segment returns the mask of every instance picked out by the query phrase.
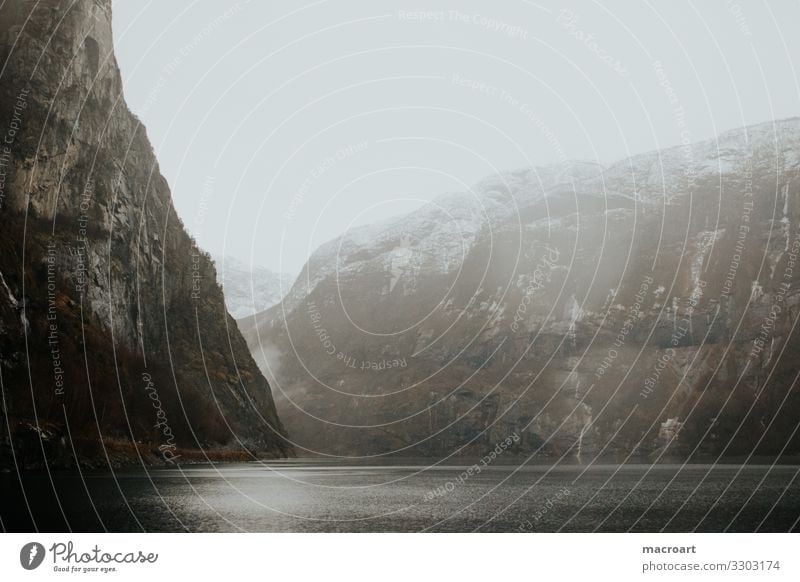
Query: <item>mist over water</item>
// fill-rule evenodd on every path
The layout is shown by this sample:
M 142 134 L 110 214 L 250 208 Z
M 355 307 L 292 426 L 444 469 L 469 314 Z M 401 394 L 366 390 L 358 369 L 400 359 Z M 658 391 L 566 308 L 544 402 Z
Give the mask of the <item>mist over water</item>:
M 63 509 L 72 531 L 119 531 L 382 532 L 484 532 L 701 531 L 764 532 L 797 531 L 800 517 L 800 466 L 670 465 L 521 466 L 496 464 L 465 478 L 470 465 L 429 465 L 410 458 L 390 462 L 333 463 L 296 460 L 277 463 L 204 466 L 185 466 L 179 469 L 119 470 L 113 474 L 89 472 L 83 476 L 55 474 L 55 486 L 61 498 L 71 500 Z M 24 476 L 25 492 L 36 501 L 33 513 L 38 529 L 62 531 L 66 523 L 53 499 L 48 478 L 42 473 Z M 6 518 L 6 529 L 30 529 L 21 500 L 17 513 Z M 13 496 L 19 489 L 7 475 L 1 477 L 4 490 Z

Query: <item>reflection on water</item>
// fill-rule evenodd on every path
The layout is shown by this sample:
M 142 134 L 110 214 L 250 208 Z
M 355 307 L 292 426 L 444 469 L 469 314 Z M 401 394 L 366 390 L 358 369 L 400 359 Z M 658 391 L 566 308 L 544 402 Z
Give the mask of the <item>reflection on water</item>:
M 673 465 L 580 466 L 490 466 L 476 472 L 467 466 L 431 466 L 413 462 L 392 465 L 342 464 L 298 460 L 282 462 L 189 466 L 143 470 L 120 470 L 113 473 L 52 473 L 31 473 L 23 476 L 24 494 L 17 475 L 0 475 L 3 494 L 0 516 L 4 530 L 77 531 L 472 531 L 782 531 L 797 530 L 800 511 L 798 467 Z

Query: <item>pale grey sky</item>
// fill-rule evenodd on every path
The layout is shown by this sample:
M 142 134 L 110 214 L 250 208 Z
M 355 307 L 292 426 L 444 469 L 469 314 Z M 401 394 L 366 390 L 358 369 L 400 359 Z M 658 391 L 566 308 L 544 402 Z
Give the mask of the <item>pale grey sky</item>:
M 414 208 L 444 192 L 460 190 L 497 171 L 558 162 L 565 157 L 611 162 L 631 154 L 711 137 L 726 129 L 800 114 L 800 84 L 795 67 L 799 59 L 800 2 L 673 1 L 536 3 L 525 0 L 396 2 L 231 0 L 114 0 L 115 44 L 129 105 L 146 125 L 182 220 L 206 250 L 296 274 L 315 247 L 352 227 Z

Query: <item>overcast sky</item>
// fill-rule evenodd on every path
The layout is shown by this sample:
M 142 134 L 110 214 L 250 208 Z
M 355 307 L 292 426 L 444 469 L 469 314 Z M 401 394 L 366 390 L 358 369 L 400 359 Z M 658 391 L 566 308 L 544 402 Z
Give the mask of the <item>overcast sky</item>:
M 446 191 L 458 191 L 495 172 L 575 158 L 608 163 L 635 153 L 707 138 L 731 128 L 800 114 L 800 90 L 795 63 L 800 67 L 800 2 L 677 1 L 536 3 L 525 0 L 396 2 L 235 0 L 114 0 L 115 43 L 128 103 L 145 124 L 184 224 L 206 250 L 296 274 L 315 247 L 356 225 L 408 211 Z M 674 110 L 683 107 L 686 125 L 681 126 Z

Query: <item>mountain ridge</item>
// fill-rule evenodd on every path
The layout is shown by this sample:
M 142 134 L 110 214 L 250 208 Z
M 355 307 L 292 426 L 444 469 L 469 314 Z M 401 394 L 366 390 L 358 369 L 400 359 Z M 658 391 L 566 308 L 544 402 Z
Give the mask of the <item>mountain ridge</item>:
M 790 435 L 784 408 L 775 408 L 784 390 L 789 411 L 797 407 L 796 391 L 786 379 L 794 368 L 786 357 L 770 362 L 752 350 L 764 318 L 774 302 L 786 302 L 769 341 L 786 349 L 797 345 L 794 327 L 800 293 L 787 262 L 799 223 L 796 178 L 800 168 L 800 119 L 792 118 L 726 131 L 719 138 L 637 155 L 607 166 L 600 175 L 576 181 L 559 179 L 542 192 L 530 168 L 482 180 L 471 192 L 451 196 L 447 212 L 426 207 L 386 223 L 374 233 L 367 227 L 324 244 L 314 252 L 282 304 L 239 322 L 255 359 L 273 381 L 280 413 L 291 422 L 299 447 L 321 454 L 388 454 L 409 448 L 419 454 L 443 454 L 518 431 L 525 435 L 518 451 L 546 455 L 603 450 L 614 455 L 714 455 L 719 443 L 732 438 L 726 454 L 745 447 L 737 423 L 773 423 L 761 449 L 775 455 L 780 438 Z M 673 419 L 683 427 L 679 441 L 666 442 L 661 427 Z M 735 390 L 760 394 L 751 411 L 729 393 Z M 755 363 L 768 368 L 777 395 L 765 389 Z M 724 410 L 713 430 L 706 430 L 716 408 Z M 632 407 L 626 430 L 611 439 Z M 472 199 L 497 201 L 486 211 Z M 622 347 L 612 344 L 624 328 Z

